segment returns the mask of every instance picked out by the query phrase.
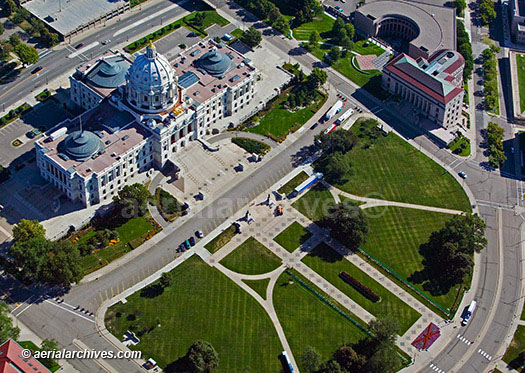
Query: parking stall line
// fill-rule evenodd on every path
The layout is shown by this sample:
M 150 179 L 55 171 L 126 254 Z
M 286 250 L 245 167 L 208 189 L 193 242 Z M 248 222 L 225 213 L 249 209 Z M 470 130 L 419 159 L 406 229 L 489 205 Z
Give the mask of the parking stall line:
M 99 294 L 100 299 L 100 303 L 103 303 L 104 300 L 101 291 Z
M 114 295 L 114 291 L 112 286 L 111 288 L 111 296 L 113 299 Z
M 145 277 L 145 273 L 143 268 L 141 271 L 142 275 L 142 279 L 143 278 Z
M 105 299 L 109 299 L 109 296 L 107 288 L 105 291 Z

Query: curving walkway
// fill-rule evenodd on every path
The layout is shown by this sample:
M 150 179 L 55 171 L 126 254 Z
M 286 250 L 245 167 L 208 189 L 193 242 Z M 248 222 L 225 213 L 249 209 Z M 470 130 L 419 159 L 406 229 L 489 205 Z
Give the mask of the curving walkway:
M 212 144 L 225 139 L 240 137 L 248 138 L 262 142 L 270 146 L 271 147 L 275 147 L 279 145 L 279 143 L 265 136 L 250 132 L 238 131 L 228 131 L 212 137 L 207 140 L 208 143 Z

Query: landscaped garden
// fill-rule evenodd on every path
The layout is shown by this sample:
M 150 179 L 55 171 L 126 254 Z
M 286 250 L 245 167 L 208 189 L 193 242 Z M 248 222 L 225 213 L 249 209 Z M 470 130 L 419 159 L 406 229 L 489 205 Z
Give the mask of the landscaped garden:
M 357 145 L 345 155 L 352 165 L 353 173 L 344 184 L 336 186 L 346 192 L 357 195 L 396 201 L 468 211 L 471 210 L 470 202 L 465 192 L 457 181 L 442 167 L 395 134 L 391 133 L 385 136 L 380 136 L 373 142 L 366 136 L 359 137 Z M 350 130 L 360 136 L 361 119 Z
M 288 195 L 293 192 L 295 188 L 301 184 L 303 182 L 308 179 L 309 175 L 302 171 L 294 177 L 284 185 L 278 189 L 278 193 Z
M 158 187 L 155 194 L 155 201 L 158 209 L 162 216 L 168 221 L 172 221 L 182 214 L 183 206 L 178 202 L 176 198 L 166 191 Z
M 422 263 L 423 257 L 418 251 L 421 244 L 427 242 L 432 232 L 439 230 L 444 226 L 445 222 L 451 219 L 453 215 L 428 211 L 389 206 L 391 207 L 377 207 L 364 210 L 369 214 L 376 217 L 368 219 L 369 223 L 369 231 L 366 242 L 363 246 L 365 250 L 407 280 L 416 272 L 424 268 Z M 444 308 L 452 309 L 456 301 L 461 286 L 454 286 L 447 294 L 433 296 L 422 284 L 413 283 L 413 285 Z
M 376 317 L 381 318 L 388 316 L 395 318 L 398 322 L 400 327 L 399 334 L 403 335 L 420 316 L 420 314 L 353 264 L 338 253 L 325 243 L 321 243 L 303 258 L 303 262 L 353 300 Z M 378 302 L 374 302 L 365 296 L 353 287 L 340 278 L 340 273 L 343 271 L 349 274 L 374 293 L 378 295 L 380 299 Z
M 516 61 L 518 81 L 519 92 L 520 102 L 520 109 L 521 113 L 525 112 L 525 55 L 520 54 L 516 54 Z
M 237 234 L 236 229 L 234 225 L 231 225 L 204 246 L 208 251 L 212 254 L 216 252 L 229 242 L 230 242 L 233 237 Z
M 274 239 L 276 242 L 288 251 L 291 252 L 295 251 L 298 247 L 307 241 L 312 235 L 309 231 L 297 222 L 294 222 L 278 235 Z
M 326 38 L 332 29 L 335 19 L 331 17 L 324 13 L 321 13 L 315 17 L 313 21 L 305 23 L 293 29 L 293 35 L 295 39 L 301 41 L 305 41 L 309 40 L 311 34 L 314 30 L 318 32 L 322 38 Z
M 159 291 L 151 298 L 149 292 L 138 292 L 128 297 L 126 304 L 119 303 L 110 308 L 106 315 L 106 327 L 120 340 L 126 331 L 132 329 L 144 330 L 142 326 L 148 326 L 147 331 L 139 337 L 141 341 L 138 345 L 130 348 L 143 351 L 143 358 L 152 358 L 163 368 L 185 355 L 189 346 L 196 340 L 201 339 L 210 342 L 219 354 L 218 372 L 254 371 L 275 372 L 281 369 L 278 356 L 282 350 L 277 334 L 268 316 L 261 306 L 248 294 L 216 269 L 210 267 L 195 255 L 184 262 L 171 272 L 174 284 Z
M 448 144 L 448 149 L 455 154 L 462 156 L 466 156 L 470 155 L 471 148 L 470 147 L 470 141 L 467 137 L 462 134 L 460 134 L 456 136 L 456 137 L 452 142 Z
M 307 346 L 313 347 L 326 359 L 330 358 L 335 350 L 345 344 L 354 343 L 365 337 L 366 334 L 309 290 L 295 280 L 291 280 L 290 275 L 283 273 L 279 278 L 274 288 L 273 299 L 275 309 L 293 353 L 296 359 L 303 354 Z M 309 284 L 312 288 L 350 316 L 357 322 L 364 326 L 363 322 L 332 300 L 313 284 Z M 307 280 L 293 273 L 307 283 Z
M 98 223 L 72 236 L 71 239 L 79 238 L 75 241 L 79 247 L 83 244 L 86 244 L 97 235 L 97 233 L 107 229 L 115 231 L 118 237 L 118 242 L 110 242 L 102 248 L 97 248 L 90 253 L 81 257 L 80 264 L 84 275 L 92 272 L 106 265 L 110 262 L 116 259 L 139 246 L 154 235 L 158 231 L 159 227 L 148 214 L 147 216 L 137 217 L 127 220 L 107 218 L 103 218 L 104 223 Z
M 275 255 L 267 248 L 253 237 L 250 237 L 240 245 L 232 252 L 219 262 L 232 271 L 244 274 L 253 275 L 266 273 L 278 268 L 281 264 L 280 258 Z
M 302 196 L 291 205 L 312 221 L 317 221 L 324 217 L 328 213 L 330 208 L 336 204 L 329 190 L 322 184 L 318 183 L 312 187 Z
M 270 146 L 262 142 L 252 139 L 239 137 L 237 138 L 232 138 L 231 141 L 249 153 L 263 155 L 270 150 Z
M 288 89 L 283 92 L 276 101 L 270 104 L 270 107 L 265 112 L 257 125 L 246 129 L 247 131 L 267 136 L 277 141 L 283 141 L 289 133 L 294 132 L 307 122 L 322 106 L 328 97 L 317 91 L 316 100 L 308 106 L 291 111 L 285 106 L 291 89 Z

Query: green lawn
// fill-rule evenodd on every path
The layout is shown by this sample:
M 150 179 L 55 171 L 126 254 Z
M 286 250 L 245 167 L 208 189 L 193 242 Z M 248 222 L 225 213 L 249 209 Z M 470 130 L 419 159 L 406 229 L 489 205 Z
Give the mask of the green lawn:
M 185 355 L 189 346 L 196 340 L 200 339 L 210 342 L 218 352 L 220 362 L 217 371 L 224 372 L 258 371 L 275 372 L 280 370 L 281 366 L 277 357 L 282 350 L 279 340 L 270 319 L 262 308 L 252 297 L 217 270 L 207 265 L 198 256 L 193 256 L 173 270 L 174 285 L 165 289 L 161 294 L 153 298 L 143 297 L 138 292 L 127 298 L 127 304 L 119 303 L 111 307 L 106 314 L 106 327 L 120 340 L 124 332 L 135 322 L 151 325 L 162 324 L 152 331 L 139 337 L 142 341 L 136 346 L 130 348 L 143 351 L 143 358 L 154 358 L 163 369 L 168 364 Z M 128 321 L 134 314 L 139 314 L 136 321 Z
M 311 188 L 296 201 L 291 205 L 312 221 L 317 221 L 324 217 L 329 211 L 330 207 L 335 205 L 335 201 L 332 196 L 329 190 L 325 188 L 322 184 L 318 183 Z
M 419 246 L 428 240 L 431 233 L 440 229 L 444 226 L 445 222 L 452 218 L 452 215 L 414 209 L 395 207 L 377 207 L 364 210 L 369 216 L 369 230 L 366 243 L 362 246 L 365 250 L 395 271 L 406 280 L 415 272 L 423 269 L 422 258 L 419 252 Z M 425 291 L 422 284 L 412 284 L 444 308 L 452 308 L 459 290 L 459 285 L 453 288 L 445 295 L 433 296 L 429 291 Z
M 309 175 L 302 171 L 301 172 L 289 181 L 279 189 L 278 190 L 279 193 L 283 194 L 288 195 L 293 192 L 295 188 L 301 184 L 303 182 L 308 179 Z
M 525 55 L 517 54 L 516 53 L 516 58 L 518 81 L 520 101 L 520 107 L 521 113 L 525 112 Z
M 266 278 L 267 279 L 255 280 L 241 280 L 245 283 L 258 293 L 263 299 L 266 299 L 266 295 L 267 289 L 270 279 Z
M 231 270 L 239 273 L 251 275 L 267 273 L 275 269 L 281 265 L 281 259 L 274 254 L 262 244 L 253 237 L 250 237 L 240 245 L 232 252 L 220 261 L 222 265 Z
M 357 53 L 361 55 L 374 55 L 379 56 L 385 52 L 385 50 L 379 46 L 371 42 L 366 39 L 362 40 L 360 40 L 355 42 L 352 50 Z M 367 44 L 368 43 L 366 47 L 363 45 Z
M 456 154 L 456 153 L 461 156 L 466 156 L 470 155 L 471 148 L 470 147 L 470 140 L 467 138 L 463 136 L 457 136 L 448 146 L 449 150 Z M 466 144 L 465 148 L 461 148 L 462 144 Z
M 230 226 L 214 238 L 204 246 L 209 252 L 213 254 L 223 247 L 225 245 L 236 235 L 235 228 L 232 224 L 231 226 Z
M 325 243 L 321 243 L 305 257 L 303 258 L 303 262 L 349 297 L 354 300 L 365 309 L 378 318 L 383 318 L 387 316 L 392 316 L 398 321 L 400 328 L 399 334 L 403 335 L 410 327 L 421 315 L 388 290 L 381 285 L 356 266 L 344 258 Z M 373 302 L 364 296 L 353 287 L 342 280 L 339 276 L 341 271 L 345 271 L 382 298 L 379 302 Z
M 376 143 L 367 148 L 368 140 L 362 139 L 357 144 L 346 156 L 352 165 L 353 173 L 343 185 L 337 185 L 341 189 L 352 194 L 396 201 L 468 211 L 472 210 L 466 194 L 454 177 L 439 165 L 402 139 L 393 133 L 386 136 L 380 136 Z M 350 130 L 358 134 L 359 125 L 354 125 Z
M 514 361 L 518 356 L 521 351 L 525 349 L 525 325 L 519 325 L 510 344 L 503 358 L 503 361 L 510 365 L 514 369 L 519 369 L 521 372 L 523 367 L 516 361 Z
M 83 271 L 84 275 L 92 272 L 104 266 L 123 255 L 132 249 L 129 244 L 131 242 L 138 246 L 139 243 L 145 241 L 147 233 L 154 231 L 155 228 L 150 220 L 146 216 L 128 219 L 125 223 L 112 229 L 118 232 L 120 242 L 112 246 L 109 246 L 101 250 L 85 256 L 81 257 L 80 264 Z M 78 243 L 84 242 L 95 235 L 96 230 L 90 230 L 79 239 Z
M 317 96 L 317 100 L 308 107 L 292 112 L 288 110 L 284 107 L 284 103 L 288 96 L 287 94 L 278 99 L 271 110 L 265 114 L 258 125 L 247 129 L 247 131 L 270 137 L 277 141 L 282 141 L 290 132 L 294 132 L 307 122 L 322 106 L 326 100 L 327 97 L 318 92 Z
M 335 20 L 324 13 L 319 14 L 321 15 L 316 16 L 312 22 L 305 23 L 296 28 L 293 29 L 293 35 L 295 39 L 302 41 L 308 41 L 311 33 L 316 29 L 322 37 L 327 35 L 332 29 Z
M 294 222 L 289 226 L 277 236 L 274 239 L 276 242 L 288 251 L 291 252 L 295 251 L 298 247 L 308 240 L 313 234 L 308 231 L 298 222 Z
M 284 272 L 278 280 L 274 289 L 273 300 L 275 309 L 293 353 L 297 362 L 307 346 L 312 346 L 323 356 L 323 360 L 331 358 L 335 350 L 344 344 L 356 342 L 366 336 L 363 332 L 296 281 L 289 283 L 290 276 Z M 313 286 L 316 290 L 326 298 L 330 298 L 319 289 Z M 304 278 L 293 273 L 304 281 L 308 283 Z M 361 322 L 356 317 L 354 321 Z

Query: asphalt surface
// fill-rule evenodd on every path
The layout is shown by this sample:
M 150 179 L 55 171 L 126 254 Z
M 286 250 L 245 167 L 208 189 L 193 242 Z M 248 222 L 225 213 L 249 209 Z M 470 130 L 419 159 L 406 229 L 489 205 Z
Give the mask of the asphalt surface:
M 458 328 L 458 332 L 475 344 L 468 345 L 454 338 L 430 363 L 445 371 L 466 372 L 480 372 L 486 370 L 489 361 L 479 353 L 478 348 L 491 356 L 495 356 L 509 330 L 509 325 L 520 300 L 521 257 L 519 229 L 523 222 L 522 216 L 514 216 L 512 209 L 519 200 L 518 190 L 521 182 L 509 175 L 485 169 L 486 158 L 481 147 L 473 160 L 459 162 L 448 152 L 438 147 L 415 128 L 411 127 L 396 113 L 382 107 L 382 103 L 361 89 L 356 89 L 338 74 L 327 68 L 329 82 L 344 94 L 372 112 L 445 163 L 455 165 L 455 171 L 465 171 L 469 177 L 465 181 L 477 200 L 480 211 L 487 224 L 488 248 L 482 252 L 480 265 L 481 277 L 478 287 L 474 289 L 478 307 L 468 326 L 463 328 L 451 324 L 445 328 Z M 325 129 L 326 125 L 316 127 L 316 131 L 306 130 L 298 140 L 229 190 L 198 214 L 176 229 L 166 228 L 167 237 L 145 253 L 95 281 L 74 287 L 64 296 L 65 302 L 73 306 L 80 305 L 94 311 L 100 295 L 128 280 L 143 269 L 157 265 L 161 258 L 175 249 L 177 244 L 191 235 L 198 229 L 227 220 L 232 213 L 246 202 L 264 182 L 281 169 L 289 170 L 296 165 L 304 147 L 312 144 L 314 133 Z M 78 316 L 78 312 L 59 308 L 57 304 L 40 299 L 25 310 L 26 303 L 15 312 L 19 319 L 43 338 L 55 338 L 62 346 L 74 348 L 73 340 L 79 339 L 93 349 L 115 349 L 107 341 L 98 335 L 92 322 Z M 275 51 L 285 54 L 307 67 L 324 66 L 318 60 L 297 48 L 293 41 L 286 40 L 279 36 L 272 36 L 265 32 L 265 37 Z M 244 15 L 240 9 L 231 9 L 222 1 L 213 1 L 224 11 L 235 16 L 248 27 L 251 18 Z M 133 362 L 122 360 L 113 360 L 108 363 L 119 371 L 135 371 L 139 369 Z M 101 371 L 101 367 L 92 361 L 71 361 L 79 371 Z M 489 118 L 481 111 L 477 111 L 475 121 L 480 146 L 482 141 L 479 132 L 486 127 Z M 20 294 L 19 288 L 10 295 L 24 301 L 26 294 Z M 502 247 L 498 248 L 498 237 L 502 237 Z M 422 371 L 433 371 L 430 367 Z M 438 353 L 432 350 L 429 355 Z

